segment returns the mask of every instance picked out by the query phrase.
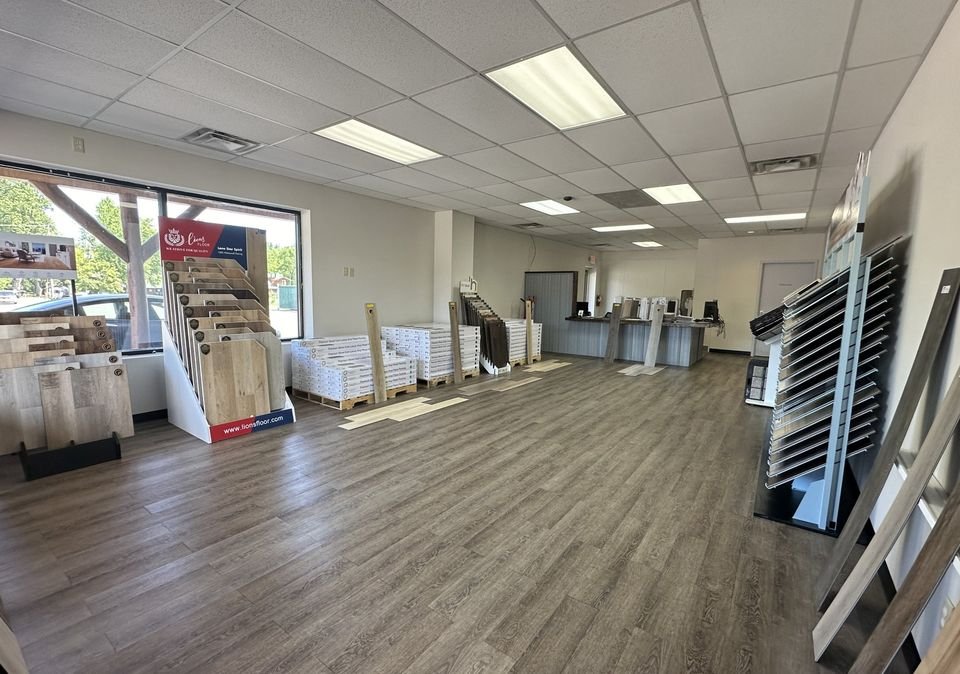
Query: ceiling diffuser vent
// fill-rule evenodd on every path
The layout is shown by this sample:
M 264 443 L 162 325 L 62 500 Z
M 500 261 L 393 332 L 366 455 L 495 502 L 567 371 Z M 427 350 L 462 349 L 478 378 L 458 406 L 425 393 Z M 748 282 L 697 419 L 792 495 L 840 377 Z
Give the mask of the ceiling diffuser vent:
M 263 146 L 262 144 L 223 132 L 208 128 L 201 128 L 185 136 L 181 140 L 191 144 L 218 151 L 238 155 L 242 155 Z
M 543 228 L 545 225 L 538 223 L 523 223 L 514 225 L 514 227 L 522 229 L 534 229 Z
M 641 190 L 634 189 L 614 192 L 595 194 L 596 197 L 619 209 L 653 206 L 660 205 L 657 201 Z
M 751 173 L 754 175 L 765 175 L 816 168 L 819 162 L 819 155 L 815 154 L 802 155 L 763 160 L 750 163 Z
M 600 243 L 596 244 L 592 244 L 592 247 L 597 248 L 603 248 L 612 247 L 612 245 L 608 243 Z

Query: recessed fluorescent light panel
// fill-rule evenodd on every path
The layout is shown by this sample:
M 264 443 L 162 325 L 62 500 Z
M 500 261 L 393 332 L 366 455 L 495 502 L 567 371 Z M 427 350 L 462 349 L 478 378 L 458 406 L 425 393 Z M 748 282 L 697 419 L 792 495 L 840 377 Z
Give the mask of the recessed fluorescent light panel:
M 633 246 L 634 245 L 647 248 L 662 247 L 662 244 L 654 241 L 637 241 L 633 242 Z
M 663 205 L 701 201 L 703 200 L 698 193 L 688 184 L 679 184 L 675 185 L 663 186 L 658 187 L 644 188 L 643 191 Z
M 403 164 L 411 164 L 442 156 L 430 150 L 356 120 L 348 120 L 332 126 L 314 131 L 315 134 L 378 156 Z
M 629 224 L 627 225 L 617 225 L 593 227 L 591 229 L 598 232 L 613 232 L 637 230 L 644 230 L 654 228 L 648 224 Z
M 762 215 L 724 218 L 725 222 L 729 224 L 782 221 L 799 220 L 806 218 L 807 213 L 802 213 L 779 214 L 771 215 Z
M 559 215 L 580 213 L 581 212 L 553 200 L 545 200 L 543 201 L 521 203 L 522 206 L 550 215 Z
M 622 117 L 626 114 L 566 46 L 551 51 L 487 73 L 488 77 L 552 124 L 562 130 L 611 119 Z

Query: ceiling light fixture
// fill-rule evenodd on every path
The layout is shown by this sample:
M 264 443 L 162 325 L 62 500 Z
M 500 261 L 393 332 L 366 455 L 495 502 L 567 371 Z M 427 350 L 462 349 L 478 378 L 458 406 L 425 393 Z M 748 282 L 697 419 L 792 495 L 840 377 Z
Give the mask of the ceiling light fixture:
M 725 222 L 729 224 L 782 221 L 799 220 L 806 218 L 806 212 L 800 213 L 779 214 L 771 215 L 762 215 L 735 217 L 730 217 L 724 218 Z
M 553 200 L 546 200 L 542 201 L 521 203 L 520 205 L 549 215 L 559 215 L 580 213 L 581 212 Z
M 643 191 L 663 205 L 701 201 L 701 196 L 688 184 L 678 184 L 658 187 L 644 188 Z
M 658 247 L 662 247 L 662 244 L 654 241 L 636 241 L 632 244 L 641 247 L 649 248 Z
M 428 149 L 354 119 L 352 119 L 312 132 L 315 134 L 375 155 L 403 164 L 410 164 L 430 159 L 439 158 L 441 155 Z
M 487 73 L 487 77 L 552 124 L 562 130 L 625 116 L 625 113 L 569 49 L 564 46 Z
M 654 228 L 650 225 L 641 223 L 640 224 L 618 225 L 592 227 L 591 229 L 598 232 L 612 232 L 636 230 L 644 230 Z

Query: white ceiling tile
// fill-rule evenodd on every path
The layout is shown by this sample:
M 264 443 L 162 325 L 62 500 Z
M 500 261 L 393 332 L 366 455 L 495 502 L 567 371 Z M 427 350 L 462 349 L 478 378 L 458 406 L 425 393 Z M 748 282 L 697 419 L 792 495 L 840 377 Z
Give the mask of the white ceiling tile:
M 525 221 L 529 221 L 537 213 L 529 209 L 518 204 L 505 205 L 492 207 L 492 210 L 508 215 L 524 219 Z
M 136 86 L 122 98 L 122 102 L 183 119 L 262 143 L 274 143 L 297 134 L 296 130 L 214 102 L 155 81 L 147 80 Z
M 40 78 L 110 98 L 115 97 L 138 80 L 137 75 L 108 65 L 72 54 L 10 33 L 0 32 L 0 62 L 10 69 Z
M 234 154 L 221 152 L 171 139 L 142 132 L 97 120 L 93 120 L 85 125 L 85 129 L 141 142 L 171 149 L 176 151 L 224 162 L 237 158 Z M 87 143 L 88 151 L 91 146 L 91 142 L 88 138 Z
M 152 79 L 285 125 L 304 131 L 312 131 L 343 120 L 345 115 L 314 101 L 288 92 L 224 66 L 192 52 L 182 51 L 165 63 L 151 75 Z
M 601 3 L 584 2 L 583 0 L 539 0 L 539 4 L 570 37 L 578 37 L 640 16 L 671 4 L 675 0 L 606 0 Z
M 702 215 L 709 215 L 714 214 L 714 210 L 706 201 L 672 204 L 667 207 L 673 214 L 685 219 L 687 216 Z
M 633 118 L 629 117 L 578 128 L 565 132 L 568 137 L 607 165 L 623 164 L 661 157 L 665 155 Z
M 837 185 L 836 187 L 819 189 L 814 192 L 811 214 L 820 211 L 829 211 L 831 214 L 833 209 L 837 204 L 843 187 Z M 852 176 L 852 172 L 847 180 Z
M 496 182 L 523 180 L 548 175 L 549 172 L 500 147 L 494 147 L 458 155 L 456 159 L 494 175 L 498 176 L 502 179 Z
M 400 167 L 400 164 L 348 146 L 337 142 L 308 133 L 291 139 L 281 144 L 285 148 L 309 156 L 362 172 L 377 172 Z
M 668 158 L 657 159 L 620 165 L 611 167 L 635 186 L 641 188 L 676 184 L 686 182 L 685 178 Z
M 381 2 L 449 51 L 476 69 L 481 71 L 545 50 L 562 42 L 564 38 L 532 3 L 512 0 L 445 0 L 441 9 L 432 3 L 421 0 L 381 0 Z
M 705 215 L 690 215 L 681 217 L 687 224 L 702 230 L 709 230 L 719 228 L 726 228 L 725 224 L 720 216 L 715 214 L 707 214 Z
M 274 165 L 293 170 L 297 172 L 331 180 L 343 180 L 357 176 L 359 172 L 327 162 L 293 152 L 282 147 L 268 146 L 245 155 L 245 157 L 268 164 Z
M 10 98 L 0 95 L 0 109 L 6 110 L 17 113 L 58 122 L 75 126 L 79 126 L 84 123 L 86 117 L 81 116 Z
M 495 196 L 509 202 L 518 203 L 542 200 L 542 195 L 520 186 L 510 183 L 501 183 L 478 188 L 478 190 Z
M 636 222 L 636 217 L 625 211 L 620 209 L 605 209 L 607 210 L 595 211 L 591 211 L 591 215 L 592 215 L 606 222 L 620 222 L 631 223 Z
M 684 3 L 577 40 L 576 45 L 605 80 L 636 114 L 716 97 L 721 93 L 694 11 L 689 4 Z
M 139 73 L 145 73 L 175 48 L 173 44 L 77 6 L 56 0 L 0 0 L 0 28 L 84 56 L 127 70 Z
M 920 54 L 924 51 L 927 45 L 935 36 L 946 14 L 954 4 L 954 0 L 925 0 L 921 2 L 906 2 L 902 0 L 862 0 L 848 59 L 848 68 Z
M 736 147 L 678 156 L 674 157 L 674 161 L 691 182 L 709 181 L 718 179 L 738 177 L 747 175 L 747 170 L 740 148 Z
M 749 144 L 744 146 L 746 156 L 748 161 L 756 161 L 809 154 L 816 154 L 820 152 L 823 144 L 824 136 L 821 134 L 790 139 L 773 141 L 755 144 Z
M 399 99 L 401 95 L 325 55 L 292 39 L 284 34 L 249 17 L 236 12 L 229 15 L 191 42 L 189 48 L 212 59 L 258 78 L 349 114 L 354 115 Z
M 719 230 L 707 232 L 704 233 L 705 238 L 715 239 L 716 238 L 731 238 L 735 236 L 735 235 L 731 230 L 727 229 L 728 230 Z
M 313 0 L 248 0 L 242 4 L 242 11 L 252 15 L 353 68 L 409 96 L 471 74 L 467 68 L 374 0 L 326 0 L 320 3 Z
M 720 215 L 725 215 L 733 213 L 756 210 L 760 208 L 756 197 L 738 197 L 736 198 L 714 199 L 709 201 L 711 205 Z
M 714 199 L 747 196 L 753 196 L 755 192 L 752 181 L 747 177 L 724 179 L 711 181 L 699 182 L 694 185 L 695 189 L 706 199 L 710 200 Z
M 304 173 L 272 164 L 251 159 L 247 156 L 234 159 L 228 163 L 231 163 L 267 173 L 289 177 L 294 179 L 317 184 L 327 184 L 332 182 L 330 178 L 322 177 L 317 175 Z
M 481 76 L 473 76 L 416 96 L 415 100 L 487 138 L 502 144 L 551 133 L 555 128 Z
M 491 194 L 472 189 L 460 189 L 460 190 L 448 192 L 446 196 L 478 206 L 489 208 L 499 206 L 508 205 L 509 202 Z
M 363 121 L 400 137 L 428 148 L 440 154 L 458 154 L 488 147 L 493 144 L 488 141 L 411 100 L 404 100 L 393 103 L 361 116 Z
M 808 0 L 799 3 L 785 2 L 759 2 L 755 0 L 701 0 L 703 18 L 726 90 L 729 94 L 835 72 L 839 69 L 854 4 L 853 0 Z
M 501 183 L 502 179 L 451 158 L 445 157 L 417 163 L 416 169 L 441 178 L 447 179 L 468 187 L 478 187 Z
M 509 150 L 554 173 L 564 173 L 601 167 L 602 164 L 560 133 L 549 135 L 517 142 L 504 146 Z
M 29 103 L 84 116 L 90 116 L 109 103 L 109 99 L 20 73 L 0 68 L 0 91 L 4 96 Z
M 816 168 L 807 170 L 794 171 L 752 176 L 758 194 L 773 194 L 813 190 L 817 173 Z
M 823 190 L 836 190 L 839 198 L 839 191 L 847 186 L 854 175 L 856 168 L 854 164 L 845 166 L 825 167 L 820 170 L 816 187 L 818 191 Z
M 560 200 L 566 196 L 574 196 L 576 197 L 585 195 L 584 191 L 559 177 L 553 176 L 548 176 L 544 177 L 518 181 L 518 185 L 551 199 Z M 577 210 L 581 210 L 576 203 L 571 202 L 569 205 Z
M 357 185 L 340 182 L 331 182 L 325 186 L 332 188 L 355 193 L 373 198 L 390 201 L 396 200 L 396 195 L 388 194 Z
M 623 209 L 631 214 L 643 219 L 659 217 L 669 217 L 673 214 L 663 206 L 647 206 L 645 207 L 638 207 Z
M 780 194 L 760 194 L 759 199 L 761 208 L 766 209 L 800 209 L 804 211 L 809 207 L 812 199 L 813 191 L 805 191 L 799 192 Z
M 655 228 L 660 228 L 664 229 L 680 227 L 686 227 L 686 223 L 678 217 L 670 215 L 671 216 L 658 216 L 650 218 L 646 218 L 647 222 L 655 226 Z
M 613 208 L 610 204 L 592 195 L 579 193 L 579 190 L 569 205 L 581 212 L 591 212 Z
M 832 129 L 836 131 L 882 124 L 890 114 L 915 73 L 919 63 L 918 56 L 849 70 L 844 75 L 833 121 Z
M 710 100 L 652 113 L 641 115 L 638 119 L 667 152 L 672 155 L 685 154 L 729 147 L 736 145 L 738 141 L 725 104 L 722 98 Z
M 756 143 L 825 133 L 836 84 L 836 74 L 815 78 L 734 95 L 729 98 L 735 121 L 744 144 Z
M 374 175 L 361 175 L 341 181 L 346 184 L 353 185 L 395 196 L 404 197 L 424 196 L 425 192 L 419 189 L 384 179 Z
M 421 202 L 444 209 L 464 211 L 475 205 L 455 199 L 445 195 L 426 195 L 424 196 L 410 198 L 413 201 Z
M 463 189 L 463 186 L 407 166 L 391 169 L 377 174 L 378 176 L 433 193 L 443 193 Z
M 598 223 L 604 222 L 588 213 L 578 213 L 574 214 L 570 214 L 562 216 L 563 220 L 580 225 L 590 226 L 600 224 Z
M 73 0 L 78 4 L 161 38 L 179 44 L 229 6 L 217 0 L 139 0 L 135 2 L 128 0 Z
M 821 161 L 822 166 L 848 165 L 852 161 L 856 161 L 859 152 L 864 152 L 870 149 L 880 132 L 881 126 L 874 126 L 864 128 L 835 132 L 830 134 L 826 149 Z
M 563 174 L 562 178 L 592 194 L 628 190 L 635 187 L 607 167 Z
M 119 102 L 115 102 L 97 116 L 97 120 L 172 139 L 177 139 L 182 137 L 198 128 L 198 124 L 165 115 Z

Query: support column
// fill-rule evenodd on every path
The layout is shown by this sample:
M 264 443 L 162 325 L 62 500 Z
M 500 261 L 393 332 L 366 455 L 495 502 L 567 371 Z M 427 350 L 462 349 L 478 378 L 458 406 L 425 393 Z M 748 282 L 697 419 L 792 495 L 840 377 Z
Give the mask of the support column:
M 459 301 L 459 282 L 473 275 L 474 229 L 474 216 L 452 211 L 435 212 L 434 231 L 434 273 L 433 296 L 433 321 L 439 323 L 447 323 L 449 319 L 449 301 Z

